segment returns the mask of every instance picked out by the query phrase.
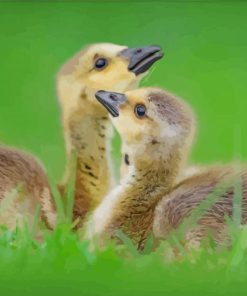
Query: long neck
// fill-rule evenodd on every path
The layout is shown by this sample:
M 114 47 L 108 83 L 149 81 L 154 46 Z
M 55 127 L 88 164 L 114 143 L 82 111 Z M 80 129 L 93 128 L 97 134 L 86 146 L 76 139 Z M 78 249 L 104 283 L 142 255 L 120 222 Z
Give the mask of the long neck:
M 108 192 L 112 183 L 111 174 L 111 167 L 109 153 L 110 149 L 109 145 L 112 129 L 111 125 L 108 119 L 107 115 L 101 114 L 98 116 L 85 115 L 82 117 L 74 114 L 68 125 L 66 139 L 68 143 L 66 144 L 71 148 L 68 156 L 68 170 L 71 170 L 70 161 L 71 163 L 71 154 L 74 150 L 77 158 L 76 169 L 75 198 L 74 205 L 74 219 L 79 217 L 79 222 L 78 226 L 81 226 L 84 218 L 88 211 L 92 210 Z
M 157 160 L 143 167 L 138 168 L 133 166 L 129 169 L 128 175 L 122 180 L 121 184 L 112 191 L 103 201 L 94 214 L 91 226 L 93 230 L 89 235 L 102 234 L 114 235 L 115 230 L 120 229 L 132 239 L 134 243 L 141 247 L 151 230 L 154 210 L 157 203 L 172 187 L 179 172 L 181 163 L 179 151 L 174 151 L 165 159 Z

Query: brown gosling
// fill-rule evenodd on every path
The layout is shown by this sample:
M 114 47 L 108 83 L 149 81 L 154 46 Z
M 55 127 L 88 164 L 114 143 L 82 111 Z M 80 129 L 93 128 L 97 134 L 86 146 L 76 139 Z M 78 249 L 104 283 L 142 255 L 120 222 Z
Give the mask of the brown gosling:
M 97 100 L 109 110 L 113 124 L 121 136 L 123 143 L 123 149 L 128 153 L 131 164 L 127 175 L 116 188 L 105 197 L 93 214 L 88 226 L 86 237 L 90 239 L 96 236 L 103 237 L 106 235 L 110 237 L 114 236 L 116 230 L 121 230 L 132 239 L 133 243 L 140 249 L 143 247 L 147 238 L 152 231 L 155 209 L 159 201 L 174 187 L 178 174 L 186 164 L 187 155 L 189 151 L 193 137 L 195 124 L 192 110 L 188 107 L 186 103 L 173 95 L 163 90 L 155 88 L 143 88 L 130 91 L 124 94 L 102 91 L 96 93 Z
M 40 208 L 40 217 L 50 229 L 55 228 L 56 218 L 55 208 L 49 183 L 47 176 L 41 163 L 37 159 L 30 155 L 21 151 L 12 148 L 0 146 L 0 225 L 4 225 L 13 231 L 17 226 L 22 227 L 24 222 L 28 222 L 29 226 L 33 227 L 35 213 L 38 208 Z
M 100 44 L 94 44 L 90 46 L 76 55 L 63 66 L 58 74 L 57 81 L 58 93 L 60 104 L 62 108 L 62 118 L 66 148 L 67 156 L 67 165 L 63 180 L 59 187 L 62 194 L 70 178 L 73 171 L 72 164 L 72 156 L 75 151 L 77 156 L 76 168 L 75 199 L 73 213 L 73 218 L 80 220 L 76 227 L 81 227 L 87 213 L 95 207 L 108 192 L 113 185 L 110 158 L 110 141 L 112 133 L 112 126 L 108 118 L 107 110 L 100 105 L 95 99 L 95 92 L 99 89 L 106 89 L 116 91 L 123 91 L 135 88 L 154 62 L 162 58 L 163 54 L 158 46 L 151 46 L 136 48 L 130 48 L 113 44 L 105 43 Z

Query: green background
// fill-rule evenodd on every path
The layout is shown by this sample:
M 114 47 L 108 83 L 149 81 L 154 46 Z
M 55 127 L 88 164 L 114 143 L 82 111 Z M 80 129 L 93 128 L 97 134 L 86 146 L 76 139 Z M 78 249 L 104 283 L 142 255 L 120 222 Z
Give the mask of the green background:
M 133 46 L 152 44 L 158 44 L 162 46 L 166 54 L 165 58 L 157 64 L 151 74 L 143 81 L 142 85 L 152 85 L 166 88 L 187 100 L 196 111 L 198 120 L 198 133 L 192 156 L 193 161 L 201 163 L 223 162 L 230 161 L 239 153 L 244 160 L 247 156 L 247 141 L 246 134 L 247 118 L 246 114 L 247 100 L 247 73 L 247 44 L 246 40 L 247 24 L 247 3 L 234 1 L 230 2 L 175 2 L 104 2 L 53 2 L 0 2 L 0 141 L 32 152 L 43 160 L 51 176 L 58 180 L 62 174 L 65 160 L 63 137 L 60 122 L 60 112 L 55 90 L 55 75 L 61 64 L 68 58 L 87 44 L 104 41 Z

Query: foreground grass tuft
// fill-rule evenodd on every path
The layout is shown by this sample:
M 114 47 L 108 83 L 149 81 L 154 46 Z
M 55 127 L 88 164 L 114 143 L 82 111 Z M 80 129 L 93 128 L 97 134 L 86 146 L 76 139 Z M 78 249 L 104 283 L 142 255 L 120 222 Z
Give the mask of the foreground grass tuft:
M 244 295 L 247 290 L 247 227 L 240 225 L 241 217 L 238 207 L 241 203 L 242 193 L 238 183 L 235 187 L 235 205 L 233 219 L 227 218 L 232 244 L 230 248 L 217 248 L 209 239 L 200 249 L 189 252 L 185 252 L 180 242 L 180 237 L 188 227 L 192 226 L 198 219 L 217 199 L 221 195 L 224 188 L 210 195 L 198 208 L 166 241 L 160 244 L 156 251 L 152 253 L 153 240 L 151 236 L 141 254 L 137 251 L 130 240 L 123 232 L 119 231 L 116 234 L 123 244 L 118 246 L 111 240 L 104 249 L 89 250 L 89 242 L 81 240 L 79 233 L 72 232 L 73 225 L 72 214 L 74 175 L 67 191 L 67 197 L 63 201 L 54 187 L 53 189 L 59 215 L 59 226 L 52 232 L 43 227 L 42 234 L 42 239 L 37 240 L 35 226 L 31 229 L 27 226 L 12 232 L 2 226 L 0 230 L 0 295 L 124 295 L 199 295 Z M 174 248 L 178 249 L 180 254 L 176 259 L 171 255 Z M 38 224 L 38 208 L 37 211 L 34 226 Z M 7 200 L 12 198 L 11 194 Z
M 43 242 L 37 242 L 27 229 L 12 232 L 1 227 L 0 234 L 0 275 L 1 295 L 60 295 L 107 295 L 154 295 L 187 295 L 196 295 L 203 292 L 207 295 L 240 295 L 247 290 L 247 228 L 242 228 L 231 249 L 219 250 L 204 248 L 186 255 L 174 261 L 167 260 L 167 255 L 170 251 L 170 246 L 167 242 L 162 244 L 155 253 L 141 255 L 130 250 L 128 245 L 118 246 L 111 243 L 103 250 L 95 250 L 93 253 L 89 251 L 88 242 L 80 241 L 76 234 L 71 232 L 69 223 L 59 226 L 53 233 L 46 231 Z

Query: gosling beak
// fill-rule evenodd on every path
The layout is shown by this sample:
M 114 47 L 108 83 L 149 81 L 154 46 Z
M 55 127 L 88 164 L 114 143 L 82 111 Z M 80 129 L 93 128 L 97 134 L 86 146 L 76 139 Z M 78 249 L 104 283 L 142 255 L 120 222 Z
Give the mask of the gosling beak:
M 136 76 L 147 71 L 157 60 L 161 59 L 164 55 L 164 54 L 159 46 L 144 46 L 146 47 L 132 48 L 127 48 L 122 51 L 121 51 L 119 55 L 129 60 L 128 70 L 135 73 Z
M 123 94 L 114 92 L 110 92 L 102 90 L 100 90 L 96 92 L 95 96 L 98 101 L 102 104 L 113 117 L 118 117 L 119 115 L 119 106 L 127 100 L 126 96 Z

